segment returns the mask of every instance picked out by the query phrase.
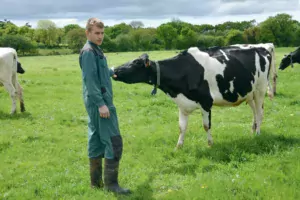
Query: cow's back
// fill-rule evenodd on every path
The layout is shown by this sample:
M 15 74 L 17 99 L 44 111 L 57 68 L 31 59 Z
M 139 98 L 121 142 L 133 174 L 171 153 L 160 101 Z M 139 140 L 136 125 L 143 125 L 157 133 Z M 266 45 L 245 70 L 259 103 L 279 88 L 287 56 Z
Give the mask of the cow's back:
M 17 55 L 15 50 L 11 48 L 0 48 L 0 80 L 1 82 L 8 81 L 17 71 L 17 64 L 16 58 L 17 60 Z

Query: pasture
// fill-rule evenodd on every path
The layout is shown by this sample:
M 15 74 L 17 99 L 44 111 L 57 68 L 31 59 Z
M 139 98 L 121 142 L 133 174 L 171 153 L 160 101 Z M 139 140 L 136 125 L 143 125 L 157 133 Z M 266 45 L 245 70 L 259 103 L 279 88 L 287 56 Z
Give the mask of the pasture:
M 193 113 L 190 118 L 183 148 L 174 152 L 179 132 L 177 106 L 160 89 L 155 97 L 150 95 L 152 87 L 144 84 L 129 85 L 113 81 L 114 101 L 118 113 L 120 128 L 124 143 L 123 157 L 120 166 L 120 184 L 133 190 L 133 195 L 126 197 L 118 197 L 110 193 L 89 189 L 89 165 L 87 155 L 87 120 L 81 93 L 81 76 L 78 64 L 78 55 L 57 56 L 21 57 L 21 61 L 26 73 L 18 76 L 24 91 L 25 113 L 18 112 L 15 116 L 10 116 L 11 101 L 5 89 L 0 86 L 0 199 L 134 199 L 138 200 L 163 199 L 223 199 L 300 199 L 300 79 L 300 66 L 296 63 L 293 68 L 289 67 L 284 71 L 278 71 L 277 96 L 271 101 L 266 95 L 264 118 L 262 123 L 260 136 L 251 134 L 252 112 L 249 106 L 244 103 L 238 107 L 212 107 L 212 132 L 215 146 L 208 148 L 206 134 L 202 126 L 202 117 L 199 111 Z M 110 66 L 117 66 L 139 56 L 143 52 L 131 52 L 129 53 L 110 53 L 106 54 Z M 149 52 L 150 59 L 163 59 L 176 55 L 175 51 Z M 291 52 L 295 48 L 276 48 L 276 68 L 285 53 Z

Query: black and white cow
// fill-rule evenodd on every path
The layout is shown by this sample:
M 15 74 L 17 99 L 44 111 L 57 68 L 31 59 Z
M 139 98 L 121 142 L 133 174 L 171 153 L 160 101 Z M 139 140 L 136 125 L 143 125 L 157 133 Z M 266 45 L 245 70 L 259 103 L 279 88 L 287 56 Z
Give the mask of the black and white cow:
M 300 47 L 298 47 L 295 51 L 291 52 L 287 55 L 285 55 L 283 59 L 282 59 L 280 64 L 279 67 L 280 70 L 284 70 L 286 68 L 290 65 L 293 67 L 293 63 L 299 63 L 300 65 Z
M 200 50 L 196 47 L 192 47 L 171 58 L 157 61 L 151 61 L 146 53 L 137 58 L 114 69 L 116 75 L 115 80 L 130 84 L 137 83 L 144 83 L 158 85 L 156 86 L 172 98 L 179 107 L 179 119 L 180 135 L 178 140 L 177 147 L 182 147 L 188 122 L 188 116 L 196 109 L 201 109 L 203 118 L 203 126 L 207 134 L 209 146 L 213 144 L 211 132 L 211 110 L 213 105 L 222 106 L 237 106 L 243 102 L 247 102 L 250 106 L 253 112 L 253 124 L 252 129 L 258 134 L 260 134 L 260 128 L 263 117 L 263 103 L 269 80 L 269 75 L 272 58 L 271 54 L 264 48 L 238 49 L 225 50 L 218 49 L 212 54 Z
M 23 93 L 22 88 L 18 82 L 17 73 L 23 73 L 25 72 L 21 66 L 21 63 L 18 62 L 17 59 L 18 58 L 17 53 L 14 48 L 0 48 L 0 84 L 1 82 L 9 93 L 12 100 L 12 105 L 11 114 L 14 114 L 16 111 L 16 97 L 18 96 L 20 103 L 21 112 L 25 112 L 25 107 L 23 97 Z
M 236 47 L 243 48 L 241 49 L 256 48 L 264 48 L 269 51 L 269 52 L 272 56 L 272 64 L 271 68 L 272 72 L 272 82 L 273 80 L 272 88 L 269 84 L 268 90 L 268 92 L 272 92 L 270 91 L 271 89 L 274 97 L 276 95 L 277 77 L 278 79 L 276 67 L 275 65 L 276 61 L 275 51 L 275 47 L 273 43 L 260 43 L 258 44 L 234 44 L 230 46 Z

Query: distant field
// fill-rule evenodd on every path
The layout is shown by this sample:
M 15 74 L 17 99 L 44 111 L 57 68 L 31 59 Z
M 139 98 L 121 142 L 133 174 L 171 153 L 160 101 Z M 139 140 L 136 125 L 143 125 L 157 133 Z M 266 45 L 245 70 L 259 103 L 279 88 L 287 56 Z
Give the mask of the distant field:
M 252 122 L 252 112 L 249 106 L 244 104 L 238 107 L 230 108 L 214 107 L 212 113 L 212 133 L 215 145 L 210 149 L 207 145 L 206 134 L 202 126 L 202 117 L 199 111 L 193 113 L 190 119 L 183 149 L 174 152 L 178 137 L 178 108 L 160 89 L 155 97 L 150 95 L 152 87 L 144 84 L 129 85 L 113 81 L 114 97 L 124 142 L 124 151 L 120 169 L 120 184 L 132 189 L 134 193 L 130 196 L 120 198 L 106 192 L 89 189 L 89 165 L 87 155 L 87 121 L 81 94 L 81 76 L 78 64 L 78 55 L 57 56 L 21 57 L 20 59 L 26 71 L 25 75 L 19 75 L 20 82 L 24 89 L 24 96 L 27 112 L 23 113 L 18 112 L 16 116 L 10 117 L 11 101 L 5 89 L 0 86 L 0 199 L 104 199 L 152 200 L 215 199 L 300 199 L 300 79 L 300 64 L 278 72 L 278 94 L 272 102 L 266 97 L 265 102 L 265 112 L 260 137 L 250 134 Z M 130 52 L 128 53 L 110 53 L 106 54 L 110 66 L 117 66 L 139 56 L 142 52 Z M 176 51 L 149 51 L 150 59 L 163 59 L 175 55 Z M 294 50 L 294 48 L 276 48 L 276 68 L 284 54 Z

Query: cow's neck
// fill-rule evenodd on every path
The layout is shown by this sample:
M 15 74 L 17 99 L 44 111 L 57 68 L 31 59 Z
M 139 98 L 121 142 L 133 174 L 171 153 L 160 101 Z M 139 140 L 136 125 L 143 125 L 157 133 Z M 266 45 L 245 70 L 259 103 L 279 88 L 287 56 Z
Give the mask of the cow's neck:
M 184 89 L 185 85 L 183 83 L 184 74 L 182 69 L 178 64 L 177 65 L 179 57 L 174 57 L 174 58 L 152 62 L 152 67 L 153 71 L 152 76 L 153 76 L 152 80 L 152 84 L 157 84 L 157 78 L 159 74 L 160 78 L 160 79 L 158 87 L 160 89 L 165 93 L 171 96 L 172 97 L 176 97 L 180 92 L 185 90 Z M 157 63 L 159 65 L 158 69 L 156 66 Z M 156 69 L 160 70 L 160 72 L 156 71 L 158 70 Z

